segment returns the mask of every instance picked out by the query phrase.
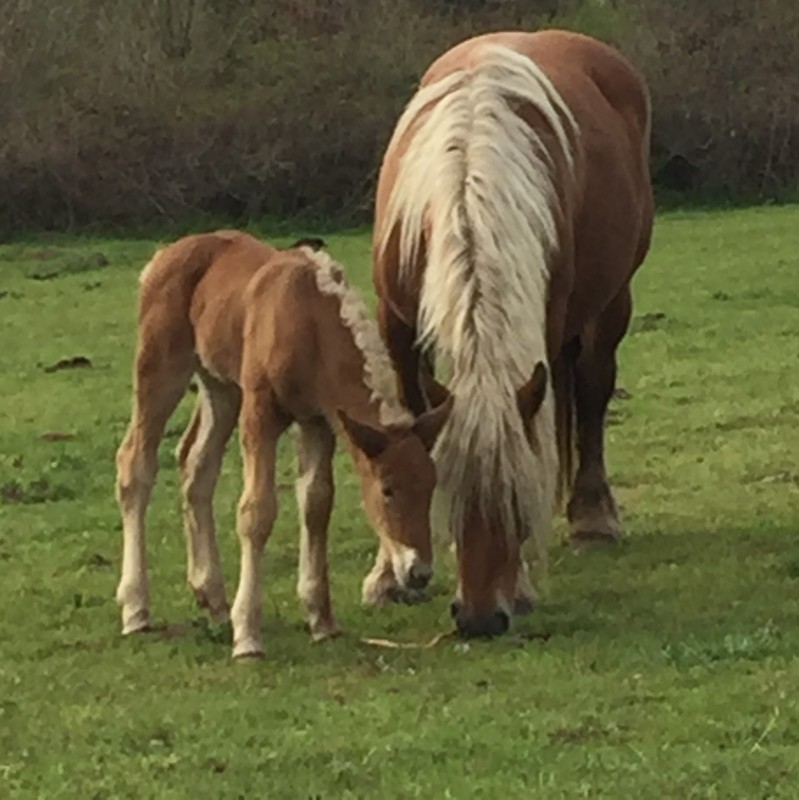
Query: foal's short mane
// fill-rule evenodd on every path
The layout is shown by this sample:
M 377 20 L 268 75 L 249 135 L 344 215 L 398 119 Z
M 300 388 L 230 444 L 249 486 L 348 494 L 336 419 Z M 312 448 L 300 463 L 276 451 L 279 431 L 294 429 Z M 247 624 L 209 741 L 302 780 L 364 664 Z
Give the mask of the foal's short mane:
M 529 379 L 538 360 L 547 363 L 546 312 L 550 264 L 559 247 L 557 220 L 560 212 L 558 158 L 572 174 L 577 130 L 575 120 L 549 79 L 532 60 L 508 48 L 492 44 L 475 51 L 475 63 L 419 90 L 400 118 L 391 146 L 407 139 L 378 243 L 385 249 L 394 230 L 399 234 L 401 275 L 406 276 L 423 246 L 427 257 L 420 302 L 420 340 L 452 364 L 455 406 L 435 452 L 440 485 L 447 490 L 451 530 L 461 532 L 468 501 L 477 497 L 488 516 L 522 538 L 531 533 L 542 546 L 549 532 L 557 470 L 553 392 L 550 385 L 534 424 L 530 447 L 516 405 L 516 390 Z M 516 113 L 521 105 L 534 108 L 545 124 L 534 128 Z
M 380 336 L 375 322 L 371 317 L 359 292 L 347 282 L 342 267 L 325 252 L 308 246 L 300 247 L 315 268 L 316 286 L 321 293 L 338 299 L 341 320 L 351 333 L 354 341 L 364 357 L 364 381 L 373 394 L 373 398 L 379 401 L 381 424 L 404 426 L 411 424 L 413 418 L 401 403 L 397 392 L 396 377 L 388 354 Z

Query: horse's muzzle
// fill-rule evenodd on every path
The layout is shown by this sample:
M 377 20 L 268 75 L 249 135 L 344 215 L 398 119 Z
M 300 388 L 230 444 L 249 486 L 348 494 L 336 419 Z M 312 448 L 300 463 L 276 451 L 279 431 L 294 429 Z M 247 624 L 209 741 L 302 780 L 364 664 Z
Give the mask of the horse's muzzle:
M 484 616 L 473 615 L 466 612 L 461 603 L 456 600 L 450 605 L 450 612 L 455 622 L 458 633 L 462 638 L 491 638 L 502 635 L 509 630 L 511 619 L 509 614 L 504 609 L 497 609 L 491 614 Z

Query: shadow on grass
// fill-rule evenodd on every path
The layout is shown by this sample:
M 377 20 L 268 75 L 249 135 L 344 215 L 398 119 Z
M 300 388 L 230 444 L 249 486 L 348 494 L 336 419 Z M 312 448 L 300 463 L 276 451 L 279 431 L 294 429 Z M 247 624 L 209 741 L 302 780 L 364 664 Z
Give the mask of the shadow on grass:
M 799 604 L 799 549 L 785 550 L 784 543 L 790 540 L 788 528 L 743 528 L 676 533 L 656 532 L 626 540 L 619 546 L 575 554 L 565 552 L 552 579 L 554 588 L 532 616 L 517 623 L 522 633 L 548 635 L 551 639 L 564 640 L 587 637 L 604 642 L 638 639 L 660 644 L 665 660 L 679 667 L 725 660 L 799 654 L 799 638 L 789 635 Z
M 799 549 L 781 546 L 789 540 L 788 530 L 775 527 L 756 530 L 745 527 L 720 531 L 655 532 L 625 540 L 620 546 L 575 553 L 565 549 L 551 578 L 553 589 L 531 615 L 516 618 L 512 633 L 496 641 L 463 643 L 451 638 L 426 650 L 424 644 L 449 629 L 449 587 L 437 580 L 431 601 L 423 606 L 349 610 L 343 616 L 344 636 L 318 643 L 311 642 L 300 606 L 284 614 L 266 604 L 264 624 L 265 662 L 273 670 L 300 664 L 323 664 L 329 669 L 346 669 L 359 664 L 380 672 L 384 664 L 413 666 L 458 649 L 498 658 L 521 649 L 537 652 L 572 650 L 586 646 L 603 648 L 628 647 L 645 652 L 659 664 L 680 669 L 745 660 L 757 661 L 799 655 L 799 634 L 793 634 L 795 616 L 799 608 Z M 157 660 L 179 654 L 193 663 L 208 664 L 229 661 L 232 638 L 230 624 L 213 624 L 200 614 L 156 625 L 154 632 L 124 639 L 110 628 L 97 638 L 80 636 L 71 642 L 52 642 L 39 657 L 70 649 L 125 651 Z M 396 643 L 418 645 L 413 649 L 371 646 L 361 640 L 363 636 L 384 637 Z M 90 627 L 107 625 L 107 609 L 98 609 L 103 618 Z

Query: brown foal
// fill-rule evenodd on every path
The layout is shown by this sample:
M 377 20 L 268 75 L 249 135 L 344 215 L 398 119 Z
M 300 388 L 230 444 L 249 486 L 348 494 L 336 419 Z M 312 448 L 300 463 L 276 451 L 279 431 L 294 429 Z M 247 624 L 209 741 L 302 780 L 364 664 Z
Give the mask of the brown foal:
M 200 391 L 194 415 L 178 447 L 188 554 L 188 582 L 199 604 L 217 619 L 232 619 L 234 657 L 262 655 L 262 553 L 277 515 L 275 468 L 277 440 L 292 423 L 297 423 L 297 498 L 300 514 L 299 597 L 306 606 L 312 637 L 321 639 L 338 633 L 328 586 L 327 533 L 334 493 L 332 463 L 336 434 L 343 437 L 359 475 L 365 511 L 381 540 L 376 565 L 364 583 L 364 601 L 377 603 L 423 589 L 431 576 L 430 506 L 436 475 L 429 453 L 450 411 L 451 401 L 413 418 L 398 401 L 393 370 L 377 331 L 356 291 L 348 286 L 341 268 L 311 239 L 281 251 L 237 231 L 220 231 L 185 237 L 160 250 L 141 274 L 132 420 L 117 454 L 117 495 L 124 527 L 122 575 L 117 593 L 124 634 L 147 629 L 150 624 L 144 518 L 157 471 L 157 450 L 168 420 L 196 375 Z M 241 554 L 239 589 L 229 614 L 215 533 L 212 500 L 227 442 L 239 423 L 245 483 L 238 508 L 237 525 Z

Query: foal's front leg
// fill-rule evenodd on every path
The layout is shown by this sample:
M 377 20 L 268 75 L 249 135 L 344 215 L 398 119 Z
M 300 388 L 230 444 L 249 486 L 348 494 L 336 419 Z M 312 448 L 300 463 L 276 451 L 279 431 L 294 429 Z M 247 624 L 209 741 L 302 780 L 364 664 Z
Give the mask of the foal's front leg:
M 289 423 L 276 412 L 271 391 L 263 390 L 244 393 L 240 422 L 244 475 L 244 489 L 238 506 L 237 529 L 241 550 L 240 576 L 238 589 L 231 613 L 233 632 L 233 657 L 263 656 L 262 625 L 263 621 L 262 572 L 261 557 L 277 515 L 277 498 L 275 481 L 276 448 L 278 439 Z
M 296 491 L 300 521 L 300 550 L 297 592 L 307 611 L 310 631 L 314 640 L 320 640 L 340 634 L 340 630 L 333 614 L 329 586 L 327 555 L 327 536 L 334 495 L 333 470 L 332 464 L 335 447 L 335 436 L 327 422 L 321 419 L 304 423 L 299 427 L 296 445 L 298 468 Z

